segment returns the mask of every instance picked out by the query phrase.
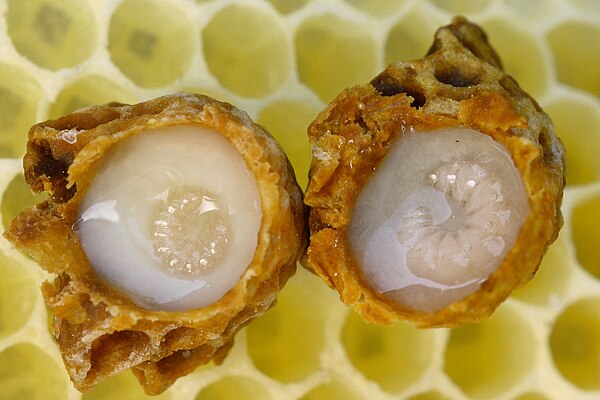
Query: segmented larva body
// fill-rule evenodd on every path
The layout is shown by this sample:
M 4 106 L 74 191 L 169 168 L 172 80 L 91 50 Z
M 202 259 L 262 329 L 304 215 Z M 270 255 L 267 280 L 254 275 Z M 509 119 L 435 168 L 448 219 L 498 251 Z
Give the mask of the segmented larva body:
M 49 191 L 49 200 L 18 215 L 4 235 L 56 277 L 43 285 L 43 296 L 54 316 L 54 333 L 74 387 L 84 392 L 106 377 L 131 367 L 147 394 L 157 394 L 167 389 L 177 378 L 210 361 L 221 362 L 231 346 L 234 335 L 246 322 L 270 309 L 285 282 L 295 271 L 297 261 L 304 252 L 307 236 L 302 194 L 286 156 L 273 138 L 242 111 L 206 96 L 180 93 L 133 105 L 111 104 L 86 108 L 56 120 L 43 122 L 31 128 L 28 151 L 24 158 L 25 176 L 34 191 Z
M 118 143 L 110 152 L 96 174 L 80 206 L 75 231 L 92 266 L 103 278 L 126 293 L 139 306 L 150 309 L 180 311 L 206 306 L 216 301 L 235 285 L 252 260 L 257 244 L 261 218 L 260 200 L 255 179 L 234 147 L 220 133 L 206 128 L 190 126 L 171 126 L 139 133 Z
M 499 265 L 515 242 L 528 210 L 525 188 L 508 152 L 486 135 L 469 129 L 448 128 L 440 131 L 410 133 L 395 142 L 373 177 L 363 188 L 356 201 L 348 233 L 349 243 L 355 259 L 374 288 L 408 307 L 426 311 L 436 311 L 478 289 L 481 284 Z
M 310 208 L 311 239 L 304 264 L 339 292 L 341 300 L 354 308 L 367 320 L 378 323 L 407 320 L 421 327 L 450 326 L 479 321 L 490 315 L 515 288 L 526 283 L 535 274 L 547 246 L 556 238 L 562 221 L 560 209 L 565 176 L 563 146 L 554 134 L 550 119 L 513 79 L 502 72 L 500 61 L 480 28 L 461 18 L 456 18 L 452 24 L 438 29 L 432 49 L 420 60 L 393 63 L 369 83 L 344 90 L 312 123 L 308 131 L 313 157 L 305 202 Z

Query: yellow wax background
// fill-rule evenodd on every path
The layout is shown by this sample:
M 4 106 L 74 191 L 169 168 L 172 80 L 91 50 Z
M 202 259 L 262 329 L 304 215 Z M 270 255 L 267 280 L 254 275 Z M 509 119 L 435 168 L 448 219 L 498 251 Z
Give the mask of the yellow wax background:
M 600 398 L 600 215 L 600 3 L 594 0 L 232 0 L 0 0 L 0 221 L 4 228 L 19 211 L 43 198 L 29 193 L 20 170 L 28 129 L 33 123 L 60 116 L 82 106 L 112 101 L 135 102 L 182 90 L 206 93 L 244 109 L 279 140 L 292 161 L 301 187 L 306 187 L 309 162 L 306 126 L 342 88 L 367 81 L 392 61 L 419 58 L 429 49 L 435 29 L 460 13 L 484 27 L 506 68 L 551 116 L 568 152 L 568 178 L 563 207 L 565 224 L 557 241 L 549 250 L 534 281 L 518 291 L 486 322 L 457 329 L 418 330 L 403 322 L 389 326 L 368 325 L 339 302 L 336 293 L 301 268 L 282 291 L 278 305 L 242 331 L 223 366 L 206 365 L 178 381 L 158 399 L 357 400 L 377 399 L 446 400 L 473 399 L 543 400 Z M 37 288 L 47 276 L 32 261 L 15 251 L 6 240 L 0 238 L 0 400 L 12 399 L 146 399 L 130 371 L 111 377 L 83 396 L 72 387 L 48 328 L 50 319 Z

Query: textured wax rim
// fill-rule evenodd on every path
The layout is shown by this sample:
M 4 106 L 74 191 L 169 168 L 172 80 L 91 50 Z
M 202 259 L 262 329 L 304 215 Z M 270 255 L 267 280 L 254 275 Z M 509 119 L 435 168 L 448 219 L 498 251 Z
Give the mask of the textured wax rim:
M 470 50 L 485 57 L 495 53 L 489 47 L 481 30 L 459 18 L 448 28 L 441 28 L 436 34 L 436 40 L 428 56 L 412 62 L 392 64 L 369 84 L 346 89 L 319 115 L 308 129 L 313 153 L 310 181 L 304 200 L 310 209 L 311 242 L 303 264 L 315 272 L 340 293 L 343 302 L 354 307 L 366 320 L 378 323 L 388 323 L 398 320 L 408 320 L 421 327 L 453 326 L 485 319 L 517 287 L 528 281 L 536 271 L 547 246 L 556 238 L 562 219 L 559 209 L 564 185 L 564 150 L 554 135 L 550 120 L 533 100 L 521 90 L 513 80 L 497 68 L 474 55 Z M 486 280 L 479 290 L 461 300 L 433 313 L 414 311 L 394 303 L 372 289 L 350 256 L 346 234 L 356 196 L 375 171 L 393 140 L 412 129 L 425 132 L 452 126 L 468 127 L 487 135 L 508 149 L 525 185 L 530 210 L 515 244 L 496 271 Z M 447 70 L 461 70 L 461 66 L 467 65 L 465 76 L 458 75 L 460 82 L 440 83 L 440 64 Z
M 543 253 L 554 235 L 554 223 L 551 230 L 547 226 L 546 215 L 556 213 L 555 207 L 557 199 L 551 188 L 548 190 L 542 185 L 549 177 L 545 174 L 541 164 L 541 154 L 537 146 L 525 139 L 514 136 L 506 136 L 495 131 L 483 130 L 479 125 L 445 119 L 436 126 L 421 124 L 412 118 L 419 116 L 405 114 L 402 119 L 411 121 L 410 126 L 424 134 L 429 130 L 455 126 L 470 127 L 490 136 L 507 148 L 512 155 L 516 166 L 523 177 L 530 209 L 516 242 L 494 274 L 485 282 L 479 290 L 464 299 L 436 312 L 428 313 L 413 311 L 391 302 L 371 288 L 353 260 L 346 245 L 346 233 L 351 211 L 351 205 L 367 179 L 346 194 L 350 200 L 349 209 L 341 208 L 333 224 L 326 223 L 316 215 L 320 211 L 311 210 L 311 243 L 308 250 L 308 263 L 318 274 L 324 276 L 329 283 L 340 292 L 342 301 L 353 306 L 368 320 L 380 323 L 387 323 L 400 319 L 405 319 L 413 322 L 420 326 L 452 326 L 458 323 L 478 321 L 488 316 L 508 295 L 513 288 L 527 281 L 537 268 Z M 532 270 L 524 270 L 523 265 L 532 264 L 521 254 L 539 254 Z M 345 158 L 343 150 L 339 164 L 348 163 L 340 168 L 361 169 L 355 159 L 351 168 L 349 158 Z M 529 237 L 544 237 L 543 245 L 527 243 Z M 310 206 L 314 205 L 310 186 L 305 199 Z M 331 260 L 344 260 L 346 266 L 339 268 L 340 263 L 331 266 Z M 385 140 L 380 144 L 386 152 L 388 147 L 384 143 L 393 141 L 394 137 Z M 368 101 L 364 98 L 364 104 L 369 107 Z M 377 158 L 379 162 L 386 153 Z M 343 179 L 340 175 L 332 179 Z M 329 249 L 332 243 L 337 244 Z
M 183 311 L 192 320 L 205 313 L 216 314 L 222 302 L 232 303 L 232 297 L 244 297 L 240 289 L 246 290 L 247 281 L 265 272 L 257 260 L 264 254 L 269 242 L 269 232 L 272 228 L 272 220 L 269 215 L 276 203 L 267 199 L 280 196 L 276 186 L 278 179 L 269 169 L 269 165 L 265 163 L 263 151 L 248 123 L 237 116 L 238 120 L 224 120 L 227 116 L 221 115 L 222 109 L 216 108 L 214 104 L 205 103 L 200 114 L 193 114 L 198 110 L 191 109 L 184 113 L 177 109 L 171 110 L 167 109 L 156 115 L 144 115 L 137 118 L 134 123 L 112 135 L 106 135 L 90 138 L 76 155 L 68 171 L 69 187 L 77 187 L 74 196 L 65 203 L 60 203 L 56 206 L 66 227 L 72 227 L 76 221 L 77 210 L 105 154 L 121 141 L 131 136 L 165 127 L 183 125 L 193 125 L 205 127 L 216 131 L 225 136 L 242 156 L 250 171 L 254 174 L 258 187 L 263 215 L 259 232 L 259 241 L 254 257 L 233 292 L 210 306 L 204 307 L 200 313 L 196 310 Z M 169 319 L 170 312 L 146 310 L 134 305 L 128 300 L 121 300 L 117 306 L 129 314 L 133 313 L 148 318 L 150 313 L 155 320 Z M 67 267 L 63 270 L 74 275 L 85 274 L 92 268 L 90 264 L 71 269 Z M 113 306 L 111 298 L 103 296 L 90 296 L 95 303 L 101 302 Z M 242 305 L 243 300 L 239 298 L 235 303 Z M 79 245 L 78 239 L 72 239 Z M 95 132 L 89 131 L 91 137 Z M 93 294 L 93 287 L 89 290 Z
M 28 150 L 24 160 L 26 178 L 33 190 L 49 190 L 52 200 L 25 211 L 14 220 L 5 235 L 19 248 L 29 252 L 47 271 L 57 274 L 56 281 L 43 284 L 43 296 L 57 318 L 70 323 L 61 325 L 63 329 L 80 326 L 94 333 L 86 334 L 88 349 L 71 349 L 58 338 L 64 360 L 90 357 L 93 342 L 105 335 L 123 331 L 142 332 L 162 337 L 171 329 L 189 328 L 190 339 L 183 342 L 176 334 L 170 339 L 172 346 L 162 342 L 150 359 L 130 360 L 130 368 L 144 361 L 136 373 L 147 393 L 156 394 L 166 389 L 176 378 L 189 372 L 196 366 L 213 358 L 219 361 L 226 354 L 234 333 L 251 318 L 264 312 L 272 305 L 278 292 L 295 270 L 297 260 L 305 249 L 307 236 L 302 195 L 285 154 L 270 135 L 251 121 L 247 115 L 228 104 L 201 95 L 177 94 L 130 106 L 116 104 L 87 108 L 60 119 L 36 125 L 30 131 Z M 262 218 L 254 257 L 235 287 L 210 306 L 181 312 L 147 310 L 137 306 L 99 278 L 90 265 L 72 229 L 80 203 L 90 184 L 104 154 L 123 139 L 147 130 L 174 125 L 200 125 L 214 130 L 224 135 L 241 155 L 256 179 L 261 203 Z M 84 391 L 104 376 L 117 372 L 105 365 L 93 365 L 90 371 L 76 365 L 67 366 L 72 379 L 78 389 Z M 177 367 L 166 361 L 159 365 L 158 361 L 183 350 L 193 350 L 192 354 Z M 76 143 L 70 145 L 59 137 L 65 129 L 78 131 Z M 90 312 L 95 316 L 83 320 Z

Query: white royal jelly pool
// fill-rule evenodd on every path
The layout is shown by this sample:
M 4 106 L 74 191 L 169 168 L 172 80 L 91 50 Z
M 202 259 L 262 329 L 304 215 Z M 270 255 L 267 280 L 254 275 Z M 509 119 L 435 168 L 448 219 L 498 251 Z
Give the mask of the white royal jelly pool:
M 486 135 L 467 128 L 448 128 L 436 131 L 408 133 L 395 141 L 374 175 L 361 191 L 353 208 L 354 212 L 348 231 L 348 238 L 353 256 L 373 288 L 409 308 L 428 312 L 440 309 L 475 291 L 500 264 L 516 240 L 529 209 L 527 197 L 521 176 L 506 148 Z
M 177 311 L 203 307 L 215 302 L 236 284 L 254 256 L 261 222 L 261 210 L 256 180 L 237 151 L 225 137 L 211 129 L 195 126 L 174 126 L 145 131 L 125 139 L 107 154 L 80 206 L 78 220 L 74 229 L 90 262 L 99 275 L 141 307 L 158 310 Z

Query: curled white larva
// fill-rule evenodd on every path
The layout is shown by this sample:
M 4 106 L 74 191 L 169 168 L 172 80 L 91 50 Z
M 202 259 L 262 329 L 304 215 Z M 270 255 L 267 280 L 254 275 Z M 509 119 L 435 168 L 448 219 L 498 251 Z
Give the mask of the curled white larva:
M 468 128 L 448 128 L 442 130 L 427 132 L 411 132 L 395 141 L 373 177 L 361 191 L 354 206 L 348 236 L 351 252 L 370 284 L 378 291 L 409 308 L 428 312 L 438 310 L 476 290 L 499 265 L 515 242 L 529 209 L 528 202 L 521 176 L 507 150 L 488 136 Z
M 247 168 L 241 156 L 225 137 L 212 130 L 196 126 L 174 126 L 141 132 L 118 143 L 103 162 L 80 206 L 75 231 L 92 266 L 101 277 L 130 297 L 133 302 L 147 309 L 178 311 L 202 307 L 215 302 L 234 286 L 252 259 L 257 245 L 261 214 L 258 191 L 255 178 Z

